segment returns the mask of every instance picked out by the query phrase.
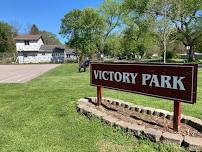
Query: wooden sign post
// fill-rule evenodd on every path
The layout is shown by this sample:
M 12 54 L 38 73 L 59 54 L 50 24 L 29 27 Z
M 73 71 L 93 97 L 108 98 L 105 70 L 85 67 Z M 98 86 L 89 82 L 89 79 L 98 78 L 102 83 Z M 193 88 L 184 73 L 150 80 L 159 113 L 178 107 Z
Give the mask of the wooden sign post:
M 181 114 L 182 108 L 181 110 L 182 106 L 181 108 L 181 102 L 179 101 L 174 101 L 174 108 L 173 123 L 173 129 L 176 131 L 178 131 L 181 126 Z
M 97 86 L 97 104 L 98 106 L 101 105 L 102 99 L 102 87 L 101 86 Z
M 144 95 L 156 97 L 170 100 L 174 101 L 174 112 L 173 127 L 175 131 L 179 131 L 178 130 L 181 124 L 181 102 L 193 104 L 196 102 L 197 82 L 197 78 L 198 64 L 165 64 L 143 63 L 134 63 L 130 64 L 120 63 L 91 63 L 91 85 L 97 86 L 97 105 L 101 105 L 102 97 L 102 87 L 112 89 L 124 91 Z

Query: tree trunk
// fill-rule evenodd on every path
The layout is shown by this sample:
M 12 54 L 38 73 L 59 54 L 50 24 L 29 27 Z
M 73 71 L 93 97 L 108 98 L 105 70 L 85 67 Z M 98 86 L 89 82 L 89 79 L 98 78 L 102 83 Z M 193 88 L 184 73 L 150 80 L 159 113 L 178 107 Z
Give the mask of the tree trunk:
M 187 62 L 193 62 L 194 58 L 193 48 L 194 44 L 193 41 L 189 35 L 188 34 L 185 38 L 185 41 L 182 41 L 187 50 Z
M 193 47 L 194 46 L 190 45 L 189 44 L 190 48 L 191 49 L 187 50 L 187 56 L 188 62 L 193 62 L 194 56 L 193 58 L 194 54 L 193 51 Z
M 163 42 L 164 46 L 164 54 L 163 52 L 164 56 L 163 54 L 164 60 L 164 64 L 166 64 L 166 59 L 167 55 L 166 57 L 167 54 L 166 41 Z

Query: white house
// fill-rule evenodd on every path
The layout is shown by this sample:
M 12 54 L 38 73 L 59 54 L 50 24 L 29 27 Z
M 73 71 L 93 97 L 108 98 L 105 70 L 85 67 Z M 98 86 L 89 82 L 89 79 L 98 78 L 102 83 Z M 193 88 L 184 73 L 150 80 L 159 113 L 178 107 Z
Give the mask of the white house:
M 30 63 L 57 63 L 64 62 L 67 60 L 76 60 L 77 58 L 75 51 L 71 49 L 64 49 L 66 48 L 62 45 L 44 45 L 44 43 L 43 39 L 41 35 L 19 35 L 15 38 L 16 44 L 16 48 L 18 55 L 18 60 L 19 64 Z

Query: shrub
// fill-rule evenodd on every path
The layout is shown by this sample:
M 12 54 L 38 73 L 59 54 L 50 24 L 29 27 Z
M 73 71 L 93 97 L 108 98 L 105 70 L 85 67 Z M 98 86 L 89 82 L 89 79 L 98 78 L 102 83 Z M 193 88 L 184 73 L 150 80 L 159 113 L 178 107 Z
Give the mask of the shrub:
M 174 53 L 170 51 L 167 51 L 166 54 L 166 59 L 172 59 L 174 57 Z M 162 57 L 163 59 L 164 57 L 164 53 L 163 51 L 161 55 Z

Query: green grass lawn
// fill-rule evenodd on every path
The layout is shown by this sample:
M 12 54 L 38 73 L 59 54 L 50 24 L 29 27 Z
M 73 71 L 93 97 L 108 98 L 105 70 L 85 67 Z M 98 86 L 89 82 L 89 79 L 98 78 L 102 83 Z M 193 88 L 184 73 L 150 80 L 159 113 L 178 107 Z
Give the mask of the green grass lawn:
M 0 152 L 7 152 L 11 151 L 28 152 L 34 151 L 39 152 L 60 152 L 64 151 L 71 152 L 90 152 L 99 151 L 103 152 L 112 151 L 118 151 L 122 152 L 127 151 L 140 151 L 144 152 L 161 151 L 179 151 L 183 150 L 171 145 L 158 144 L 150 142 L 150 141 L 134 139 L 131 135 L 128 135 L 120 130 L 112 128 L 103 124 L 98 119 L 92 119 L 90 120 L 76 112 L 75 106 L 78 99 L 88 96 L 95 96 L 96 92 L 96 88 L 89 85 L 89 73 L 78 73 L 77 65 L 73 64 L 63 65 L 30 82 L 23 84 L 0 84 Z M 119 99 L 123 99 L 126 101 L 147 106 L 164 109 L 172 111 L 172 101 L 164 101 L 160 99 L 148 97 L 122 92 L 104 89 L 104 96 L 107 96 Z M 191 115 L 202 119 L 202 81 L 202 71 L 199 72 L 198 97 L 197 104 L 193 105 L 183 104 L 183 113 L 187 115 Z

